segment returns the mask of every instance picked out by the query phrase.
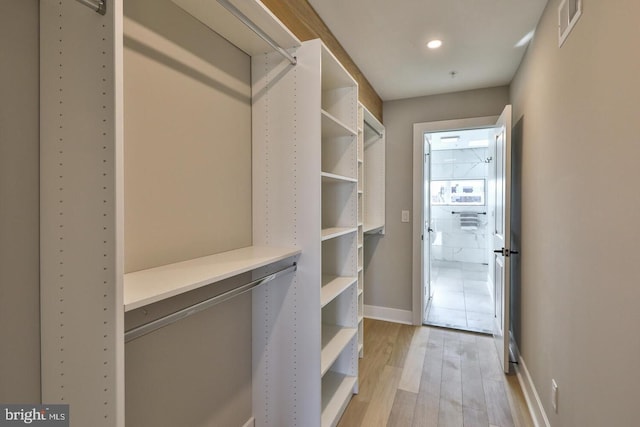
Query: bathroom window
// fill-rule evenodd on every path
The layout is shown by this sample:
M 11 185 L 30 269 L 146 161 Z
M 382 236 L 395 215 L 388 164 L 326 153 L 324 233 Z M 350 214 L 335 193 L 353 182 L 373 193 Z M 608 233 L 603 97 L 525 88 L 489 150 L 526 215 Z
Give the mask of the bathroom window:
M 431 199 L 432 205 L 449 206 L 481 206 L 485 205 L 485 199 L 486 195 L 484 179 L 468 179 L 466 180 L 433 180 L 431 183 Z

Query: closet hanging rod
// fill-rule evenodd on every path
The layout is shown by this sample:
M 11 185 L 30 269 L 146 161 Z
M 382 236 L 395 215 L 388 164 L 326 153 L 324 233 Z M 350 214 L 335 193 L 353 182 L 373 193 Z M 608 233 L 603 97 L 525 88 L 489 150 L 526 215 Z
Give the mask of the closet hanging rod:
M 106 0 L 75 0 L 78 2 L 84 5 L 89 7 L 98 13 L 102 15 L 106 15 Z
M 383 133 L 379 131 L 372 125 L 366 121 L 364 121 L 364 124 L 368 127 L 375 133 L 377 134 L 379 138 L 381 138 L 383 137 Z
M 293 263 L 293 265 L 283 268 L 271 274 L 235 288 L 213 297 L 190 306 L 168 315 L 125 332 L 125 342 L 128 342 L 161 328 L 168 325 L 191 316 L 192 315 L 226 301 L 236 296 L 240 295 L 290 272 L 297 271 L 297 263 Z
M 292 65 L 296 65 L 297 61 L 296 57 L 292 56 L 267 34 L 253 22 L 237 8 L 227 0 L 216 0 L 221 5 L 237 18 L 255 33 L 268 44 L 277 52 L 287 59 Z

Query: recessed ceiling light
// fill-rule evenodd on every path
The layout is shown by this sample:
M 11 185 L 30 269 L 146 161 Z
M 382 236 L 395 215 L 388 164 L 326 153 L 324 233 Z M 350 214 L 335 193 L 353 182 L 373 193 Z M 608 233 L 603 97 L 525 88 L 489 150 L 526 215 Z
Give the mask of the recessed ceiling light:
M 427 47 L 431 49 L 436 49 L 442 46 L 442 41 L 437 39 L 436 40 L 432 40 L 427 43 Z

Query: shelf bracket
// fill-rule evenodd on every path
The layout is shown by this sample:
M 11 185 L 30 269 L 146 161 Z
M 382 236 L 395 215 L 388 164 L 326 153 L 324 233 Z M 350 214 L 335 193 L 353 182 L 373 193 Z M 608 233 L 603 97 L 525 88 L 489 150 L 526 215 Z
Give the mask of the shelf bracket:
M 84 5 L 89 7 L 101 15 L 105 15 L 106 13 L 107 6 L 106 5 L 106 0 L 75 0 L 78 2 Z
M 293 262 L 293 265 L 288 266 L 273 273 L 223 293 L 190 306 L 168 315 L 125 332 L 125 342 L 128 342 L 168 325 L 191 316 L 192 315 L 226 301 L 234 297 L 242 294 L 286 274 L 297 270 L 297 264 Z
M 277 52 L 289 61 L 294 67 L 297 63 L 297 59 L 283 48 L 236 7 L 227 0 L 217 0 L 218 3 L 226 9 L 268 44 Z
M 379 131 L 369 123 L 368 123 L 365 119 L 364 124 L 368 127 L 380 138 L 384 137 L 383 136 L 383 133 Z

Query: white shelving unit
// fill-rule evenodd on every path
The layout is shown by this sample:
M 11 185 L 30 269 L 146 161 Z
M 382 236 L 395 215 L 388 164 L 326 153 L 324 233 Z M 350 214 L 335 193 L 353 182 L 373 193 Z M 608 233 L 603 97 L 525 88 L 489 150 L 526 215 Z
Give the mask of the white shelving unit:
M 385 230 L 385 127 L 365 108 L 363 108 L 363 150 L 364 172 L 364 233 L 371 234 L 384 234 Z
M 337 423 L 350 398 L 357 390 L 358 361 L 357 356 L 358 216 L 357 121 L 357 84 L 319 40 L 305 42 L 294 53 L 300 65 L 290 69 L 273 52 L 253 61 L 254 92 L 265 96 L 254 97 L 254 206 L 261 206 L 266 215 L 254 218 L 254 238 L 263 243 L 286 245 L 292 243 L 303 250 L 300 260 L 295 296 L 290 293 L 282 298 L 296 298 L 298 305 L 296 311 L 272 320 L 281 326 L 272 330 L 297 328 L 295 345 L 290 349 L 298 355 L 296 375 L 299 384 L 293 396 L 291 386 L 280 391 L 291 400 L 290 412 L 305 413 L 305 421 L 271 417 L 274 425 L 332 426 Z M 276 121 L 285 116 L 295 123 L 295 127 L 284 128 Z M 271 384 L 284 383 L 281 377 L 267 376 L 264 381 Z M 279 345 L 291 343 L 284 336 Z
M 303 319 L 315 309 L 319 326 L 319 285 L 313 300 L 302 291 L 307 266 L 320 257 L 320 249 L 299 255 L 304 246 L 290 230 L 305 223 L 288 217 L 287 230 L 260 224 L 261 219 L 269 217 L 271 205 L 254 203 L 255 239 L 249 247 L 124 274 L 124 221 L 126 209 L 124 194 L 124 95 L 123 38 L 124 18 L 122 1 L 108 2 L 106 15 L 100 15 L 75 0 L 64 0 L 40 4 L 41 62 L 41 237 L 42 399 L 49 403 L 68 403 L 73 408 L 72 426 L 125 427 L 125 369 L 124 313 L 171 298 L 231 277 L 250 272 L 260 275 L 274 264 L 298 258 L 301 271 L 276 280 L 253 291 L 253 394 L 256 425 L 312 425 L 320 423 L 320 352 L 321 330 L 312 331 Z M 253 58 L 272 52 L 271 47 L 214 0 L 177 0 L 173 2 Z M 232 1 L 238 9 L 285 49 L 295 49 L 301 44 L 259 0 Z M 313 332 L 318 343 L 313 354 L 308 355 L 300 339 Z M 288 185 L 268 189 L 291 198 Z M 278 120 L 277 127 L 293 129 L 295 120 Z M 349 182 L 339 170 L 326 179 Z M 276 376 L 284 384 L 279 388 L 265 383 Z M 317 129 L 304 129 L 305 134 L 320 135 L 319 119 Z M 283 69 L 296 69 L 280 57 Z M 294 91 L 288 91 L 281 96 L 294 98 Z M 168 208 L 188 210 L 190 206 L 172 206 Z M 254 194 L 254 201 L 260 202 L 261 196 Z M 304 181 L 295 183 L 306 190 Z M 340 118 L 340 108 L 332 114 Z M 288 323 L 282 326 L 280 316 Z
M 325 305 L 321 303 L 322 331 L 321 371 L 322 381 L 322 426 L 335 426 L 353 393 L 357 392 L 358 358 L 357 284 L 358 264 L 358 179 L 357 156 L 357 84 L 327 49 L 321 45 L 321 116 L 322 120 L 321 159 L 322 177 L 326 174 L 338 174 L 345 178 L 341 181 L 322 180 L 322 255 L 321 259 L 323 275 L 334 275 L 352 283 Z M 344 228 L 344 233 L 327 232 L 336 228 Z M 339 386 L 335 386 L 335 378 L 341 378 Z

